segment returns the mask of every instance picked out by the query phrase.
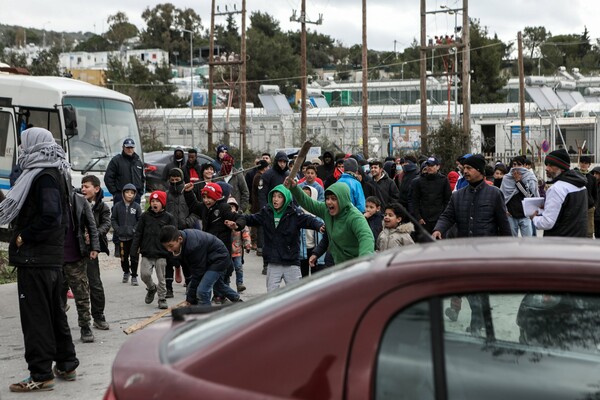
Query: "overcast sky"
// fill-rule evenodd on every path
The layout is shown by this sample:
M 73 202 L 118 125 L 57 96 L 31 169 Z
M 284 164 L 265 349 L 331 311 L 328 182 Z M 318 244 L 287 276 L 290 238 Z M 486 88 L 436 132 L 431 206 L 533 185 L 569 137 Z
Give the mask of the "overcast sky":
M 585 25 L 588 29 L 593 42 L 600 36 L 600 9 L 597 0 L 536 0 L 471 0 L 469 6 L 469 16 L 480 20 L 482 25 L 487 26 L 490 34 L 496 33 L 505 42 L 516 40 L 517 32 L 527 26 L 544 26 L 554 34 L 582 33 Z M 69 1 L 28 0 L 16 6 L 2 7 L 0 23 L 57 31 L 89 31 L 99 34 L 107 30 L 107 17 L 121 11 L 127 15 L 130 21 L 140 28 L 145 26 L 141 16 L 146 7 L 151 7 L 168 1 L 131 0 Z M 394 40 L 399 52 L 420 35 L 420 22 L 419 0 L 368 0 L 367 9 L 368 48 L 387 51 L 394 51 Z M 317 21 L 319 14 L 323 14 L 323 25 L 308 25 L 308 28 L 330 36 L 341 41 L 346 47 L 361 42 L 361 0 L 307 0 L 307 19 Z M 284 31 L 299 29 L 299 24 L 288 21 L 293 11 L 300 9 L 301 0 L 247 0 L 248 13 L 259 11 L 269 13 L 279 21 Z M 428 15 L 428 35 L 433 37 L 437 34 L 452 34 L 456 16 L 445 14 Z M 173 0 L 173 4 L 180 9 L 192 8 L 201 16 L 203 27 L 208 28 L 210 23 L 210 0 Z M 462 8 L 462 0 L 427 0 L 427 11 L 439 10 L 442 5 L 451 8 Z M 222 12 L 226 4 L 231 9 L 234 3 L 240 9 L 242 0 L 215 0 Z M 216 17 L 216 23 L 225 23 L 225 17 Z M 460 25 L 461 15 L 458 19 Z

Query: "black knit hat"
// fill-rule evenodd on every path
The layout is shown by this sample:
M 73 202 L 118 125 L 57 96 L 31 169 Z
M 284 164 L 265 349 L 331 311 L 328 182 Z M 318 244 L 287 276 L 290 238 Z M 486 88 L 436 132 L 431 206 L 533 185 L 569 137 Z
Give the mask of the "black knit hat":
M 570 158 L 568 152 L 564 149 L 559 149 L 554 151 L 553 151 L 548 154 L 545 159 L 545 165 L 551 165 L 556 166 L 564 170 L 570 170 Z
M 357 161 L 353 158 L 349 158 L 345 160 L 344 161 L 344 171 L 347 172 L 352 172 L 356 173 L 358 169 L 358 165 Z
M 461 163 L 464 165 L 468 165 L 472 167 L 478 171 L 483 175 L 485 176 L 485 167 L 487 163 L 483 155 L 479 154 L 474 154 L 476 155 L 472 155 L 469 157 L 465 158 L 463 162 Z

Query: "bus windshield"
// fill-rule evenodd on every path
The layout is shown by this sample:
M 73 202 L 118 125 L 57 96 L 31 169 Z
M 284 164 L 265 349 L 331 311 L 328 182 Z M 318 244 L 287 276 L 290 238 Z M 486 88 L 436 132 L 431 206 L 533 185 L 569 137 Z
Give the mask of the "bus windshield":
M 78 135 L 69 139 L 68 150 L 72 169 L 78 171 L 105 171 L 112 157 L 121 152 L 123 140 L 130 137 L 136 142 L 136 153 L 141 156 L 141 141 L 133 105 L 122 101 L 107 99 L 79 97 L 65 97 L 63 105 L 72 105 L 76 110 L 78 129 Z

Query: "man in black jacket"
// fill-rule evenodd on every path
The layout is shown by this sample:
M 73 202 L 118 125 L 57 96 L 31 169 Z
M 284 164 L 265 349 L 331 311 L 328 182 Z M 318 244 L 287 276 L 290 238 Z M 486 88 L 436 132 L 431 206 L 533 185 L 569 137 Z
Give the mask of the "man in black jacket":
M 374 160 L 369 163 L 372 178 L 381 190 L 382 199 L 380 199 L 382 203 L 382 209 L 384 209 L 386 205 L 390 203 L 399 202 L 400 198 L 400 194 L 398 188 L 394 182 L 387 174 L 383 168 L 383 163 L 379 160 Z
M 332 152 L 329 151 L 325 151 L 322 156 L 323 164 L 317 167 L 317 177 L 321 179 L 323 182 L 333 174 L 335 169 L 334 157 Z
M 278 185 L 283 183 L 289 172 L 288 164 L 289 160 L 287 154 L 283 151 L 276 152 L 276 154 L 272 168 L 266 171 L 262 176 L 263 184 L 258 193 L 259 208 L 261 208 L 268 204 L 268 195 L 270 191 Z
M 51 132 L 41 128 L 30 128 L 21 133 L 22 152 L 17 161 L 22 171 L 20 178 L 8 193 L 6 198 L 0 205 L 0 224 L 4 225 L 12 222 L 12 235 L 9 245 L 9 263 L 17 268 L 17 286 L 21 324 L 24 340 L 25 357 L 30 375 L 25 379 L 9 386 L 11 392 L 24 392 L 52 390 L 55 384 L 55 376 L 63 379 L 76 380 L 76 369 L 79 364 L 60 293 L 63 289 L 62 266 L 64 259 L 64 240 L 69 218 L 69 168 L 64 151 L 55 141 Z M 54 374 L 51 366 L 55 360 Z
M 492 185 L 488 185 L 484 179 L 486 160 L 482 155 L 478 154 L 469 157 L 463 161 L 463 174 L 469 185 L 453 193 L 447 207 L 437 221 L 432 236 L 437 239 L 441 239 L 455 223 L 459 237 L 512 236 L 503 196 L 500 190 Z M 467 296 L 471 309 L 471 320 L 469 330 L 473 335 L 478 336 L 484 327 L 482 304 L 482 298 L 478 295 Z M 446 316 L 455 322 L 461 307 L 460 297 L 454 297 L 451 302 L 451 306 L 445 310 Z
M 223 275 L 232 263 L 229 250 L 225 246 L 222 241 L 215 236 L 199 230 L 193 229 L 178 230 L 173 226 L 165 226 L 161 228 L 160 240 L 166 250 L 172 253 L 174 257 L 179 257 L 182 264 L 186 265 L 191 271 L 191 277 L 186 294 L 186 301 L 190 304 L 198 304 L 210 306 L 211 302 L 210 296 L 213 289 L 223 294 L 232 302 L 241 301 L 240 295 L 223 282 Z
M 200 164 L 198 163 L 197 154 L 197 150 L 192 148 L 188 150 L 188 157 L 186 163 L 183 165 L 184 181 L 186 183 L 190 182 L 195 183 L 202 179 L 201 168 Z
M 425 167 L 422 175 L 413 181 L 412 190 L 412 206 L 410 210 L 421 225 L 423 225 L 428 232 L 432 233 L 438 219 L 448 203 L 452 194 L 447 177 L 439 173 L 440 164 L 437 158 L 433 157 L 429 157 L 425 162 Z
M 540 230 L 544 230 L 544 236 L 587 237 L 587 222 L 588 196 L 586 187 L 587 179 L 577 171 L 570 169 L 570 157 L 564 148 L 548 153 L 545 159 L 547 177 L 551 179 L 552 186 L 547 191 L 543 209 L 541 213 L 536 212 L 532 218 L 535 227 Z
M 593 238 L 595 229 L 594 222 L 594 218 L 596 207 L 596 203 L 598 199 L 597 186 L 597 181 L 594 174 L 590 173 L 591 160 L 591 156 L 581 156 L 579 162 L 579 172 L 584 175 L 587 181 L 586 187 L 588 196 L 587 211 L 587 238 Z
M 186 163 L 183 149 L 178 147 L 174 151 L 173 155 L 170 159 L 170 163 L 167 163 L 163 171 L 163 180 L 166 190 L 168 189 L 169 185 L 169 175 L 170 171 L 174 168 L 178 168 L 183 171 L 184 167 Z
M 106 173 L 104 179 L 105 184 L 109 191 L 113 196 L 113 204 L 122 200 L 121 193 L 125 184 L 130 183 L 136 187 L 137 191 L 135 201 L 139 204 L 144 191 L 145 179 L 143 162 L 135 151 L 135 143 L 133 139 L 129 138 L 124 140 L 122 148 L 122 153 L 117 155 L 112 159 L 107 167 Z

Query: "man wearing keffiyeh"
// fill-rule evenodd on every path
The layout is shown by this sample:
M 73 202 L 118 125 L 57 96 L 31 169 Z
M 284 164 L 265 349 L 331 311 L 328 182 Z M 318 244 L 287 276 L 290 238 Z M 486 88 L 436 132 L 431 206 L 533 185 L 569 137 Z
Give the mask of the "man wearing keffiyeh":
M 25 349 L 25 358 L 31 375 L 22 381 L 10 385 L 10 391 L 18 392 L 53 390 L 55 376 L 67 380 L 76 380 L 76 369 L 79 365 L 61 297 L 63 277 L 64 241 L 69 215 L 70 174 L 64 151 L 56 142 L 48 130 L 34 127 L 21 132 L 22 150 L 18 162 L 22 172 L 9 192 L 5 201 L 0 204 L 0 224 L 12 223 L 13 232 L 9 247 L 9 263 L 17 267 L 19 306 Z

